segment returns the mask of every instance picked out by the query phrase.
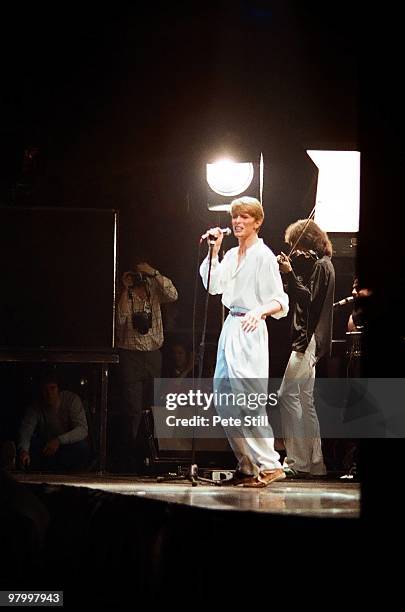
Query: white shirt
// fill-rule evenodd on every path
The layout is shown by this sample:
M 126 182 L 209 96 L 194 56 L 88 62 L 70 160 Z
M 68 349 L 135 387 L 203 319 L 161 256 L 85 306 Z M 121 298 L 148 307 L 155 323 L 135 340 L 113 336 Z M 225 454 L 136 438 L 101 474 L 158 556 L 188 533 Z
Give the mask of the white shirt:
M 253 245 L 248 248 L 238 268 L 238 253 L 239 247 L 234 247 L 226 253 L 221 263 L 217 257 L 212 259 L 210 286 L 210 294 L 222 294 L 222 302 L 229 310 L 232 306 L 244 308 L 249 310 L 274 300 L 278 301 L 282 305 L 282 310 L 272 315 L 276 319 L 286 316 L 288 312 L 288 296 L 284 291 L 276 257 L 270 249 L 264 244 L 263 240 L 259 238 Z M 207 281 L 209 261 L 207 257 L 200 266 L 200 272 L 205 288 L 207 288 Z
M 282 310 L 272 315 L 276 320 L 288 314 L 288 296 L 284 291 L 276 257 L 264 243 L 262 239 L 258 239 L 246 252 L 238 268 L 238 246 L 228 251 L 220 264 L 217 257 L 212 262 L 210 284 L 210 294 L 222 294 L 222 302 L 228 308 L 235 307 L 249 310 L 276 300 L 282 306 Z M 228 315 L 221 332 L 218 347 L 217 365 L 215 376 L 223 376 L 217 373 L 223 369 L 219 367 L 221 360 L 225 359 L 228 378 L 245 380 L 262 379 L 264 388 L 268 375 L 269 360 L 267 327 L 264 320 L 260 321 L 256 330 L 252 332 L 242 330 L 242 318 Z M 201 263 L 200 272 L 205 287 L 207 287 L 208 257 Z

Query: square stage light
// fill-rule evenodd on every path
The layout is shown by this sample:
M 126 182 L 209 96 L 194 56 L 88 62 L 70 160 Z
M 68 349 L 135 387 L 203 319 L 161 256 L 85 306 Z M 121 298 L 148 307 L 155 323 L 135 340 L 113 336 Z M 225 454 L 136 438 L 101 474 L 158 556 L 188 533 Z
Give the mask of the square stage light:
M 319 169 L 316 196 L 316 204 L 314 220 L 323 230 L 329 233 L 350 233 L 359 232 L 360 194 L 360 152 L 356 151 L 318 150 L 306 150 L 309 156 Z
M 263 156 L 261 153 L 259 158 L 255 161 L 236 161 L 230 158 L 223 158 L 211 163 L 206 163 L 207 197 L 207 206 L 210 211 L 220 212 L 223 211 L 229 212 L 231 202 L 236 198 L 244 196 L 248 196 L 255 197 L 262 201 L 263 191 L 263 171 L 264 167 Z

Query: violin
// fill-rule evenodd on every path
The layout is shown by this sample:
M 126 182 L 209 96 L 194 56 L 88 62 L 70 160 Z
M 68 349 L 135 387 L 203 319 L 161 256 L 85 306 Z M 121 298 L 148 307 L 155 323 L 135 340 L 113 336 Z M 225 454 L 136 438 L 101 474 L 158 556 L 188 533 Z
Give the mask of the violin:
M 305 251 L 301 250 L 294 250 L 289 256 L 294 272 L 297 276 L 307 277 L 311 274 L 315 263 L 318 259 L 318 256 L 316 252 L 312 250 Z
M 289 260 L 294 272 L 297 276 L 301 277 L 301 281 L 306 282 L 311 274 L 316 261 L 318 260 L 318 255 L 314 250 L 308 249 L 297 249 L 297 245 L 299 244 L 315 214 L 316 204 L 315 204 L 300 233 L 293 244 L 292 244 L 288 255 L 282 253 L 279 262 L 280 263 L 286 258 Z

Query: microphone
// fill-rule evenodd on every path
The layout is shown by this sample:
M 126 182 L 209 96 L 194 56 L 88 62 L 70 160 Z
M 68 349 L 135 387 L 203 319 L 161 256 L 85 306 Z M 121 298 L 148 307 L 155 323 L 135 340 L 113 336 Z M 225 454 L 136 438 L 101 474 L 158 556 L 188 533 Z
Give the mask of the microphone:
M 210 237 L 211 240 L 217 240 L 217 237 L 214 235 L 209 231 L 202 235 L 200 241 L 201 241 L 209 237 Z M 222 232 L 224 236 L 228 236 L 232 234 L 232 230 L 231 229 L 227 227 L 228 228 L 219 228 L 221 232 Z
M 333 307 L 342 306 L 343 306 L 354 301 L 354 297 L 353 296 L 349 296 L 333 304 Z

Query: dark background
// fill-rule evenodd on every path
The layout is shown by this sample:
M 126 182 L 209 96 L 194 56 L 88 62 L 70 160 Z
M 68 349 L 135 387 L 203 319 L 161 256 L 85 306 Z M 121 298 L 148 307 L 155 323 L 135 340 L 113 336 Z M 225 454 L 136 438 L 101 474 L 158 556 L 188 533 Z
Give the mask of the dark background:
M 214 219 L 205 206 L 204 165 L 221 147 L 264 153 L 266 171 L 264 197 L 266 219 L 262 236 L 276 253 L 281 249 L 285 225 L 307 215 L 314 200 L 313 168 L 305 154 L 305 148 L 358 148 L 361 152 L 361 210 L 358 263 L 361 284 L 375 290 L 367 353 L 367 373 L 380 376 L 403 376 L 404 303 L 403 202 L 404 151 L 402 66 L 403 21 L 394 3 L 325 2 L 226 0 L 202 3 L 137 3 L 136 7 L 123 4 L 93 7 L 64 5 L 42 8 L 38 4 L 2 10 L 0 132 L 0 204 L 4 206 L 63 206 L 115 209 L 120 211 L 120 268 L 127 269 L 136 250 L 149 249 L 151 263 L 173 279 L 180 292 L 178 323 L 188 331 L 198 236 Z M 393 465 L 401 465 L 400 440 L 379 441 L 363 447 L 363 478 L 364 508 L 384 511 L 376 481 L 393 482 Z M 273 364 L 276 376 L 288 349 L 285 322 L 274 326 Z M 345 297 L 351 273 L 342 261 L 336 298 Z M 212 300 L 211 337 L 218 327 L 218 303 Z
M 0 306 L 0 318 L 3 323 L 0 334 L 0 346 L 23 348 L 74 348 L 103 349 L 113 346 L 114 318 L 115 256 L 116 214 L 109 210 L 84 208 L 38 207 L 2 207 L 0 211 L 0 276 L 2 280 L 2 298 Z
M 68 7 L 15 9 L 4 16 L 2 39 L 2 92 L 0 112 L 0 205 L 14 207 L 48 206 L 117 209 L 120 215 L 119 272 L 132 268 L 134 254 L 145 251 L 150 263 L 173 280 L 179 291 L 179 301 L 165 310 L 167 335 L 178 332 L 190 335 L 194 281 L 198 255 L 198 237 L 207 226 L 228 224 L 227 215 L 209 212 L 206 207 L 205 164 L 223 151 L 254 159 L 263 151 L 265 164 L 264 203 L 266 218 L 261 235 L 277 254 L 283 246 L 284 228 L 290 223 L 309 214 L 315 199 L 317 169 L 304 151 L 308 148 L 359 148 L 359 20 L 348 1 L 331 10 L 317 2 L 237 1 L 230 2 L 137 4 L 137 8 L 121 4 L 109 8 Z M 268 324 L 277 349 L 272 351 L 273 375 L 280 375 L 289 349 L 288 337 L 289 321 Z M 350 293 L 355 259 L 336 257 L 338 300 Z M 214 343 L 220 327 L 220 301 L 214 297 L 210 304 L 208 338 Z M 335 337 L 343 338 L 348 311 L 336 313 Z M 102 251 L 103 245 L 97 233 L 88 232 L 90 249 Z M 198 283 L 198 322 L 202 315 L 203 293 Z M 105 322 L 96 310 L 92 324 Z M 232 237 L 226 247 L 235 245 Z

